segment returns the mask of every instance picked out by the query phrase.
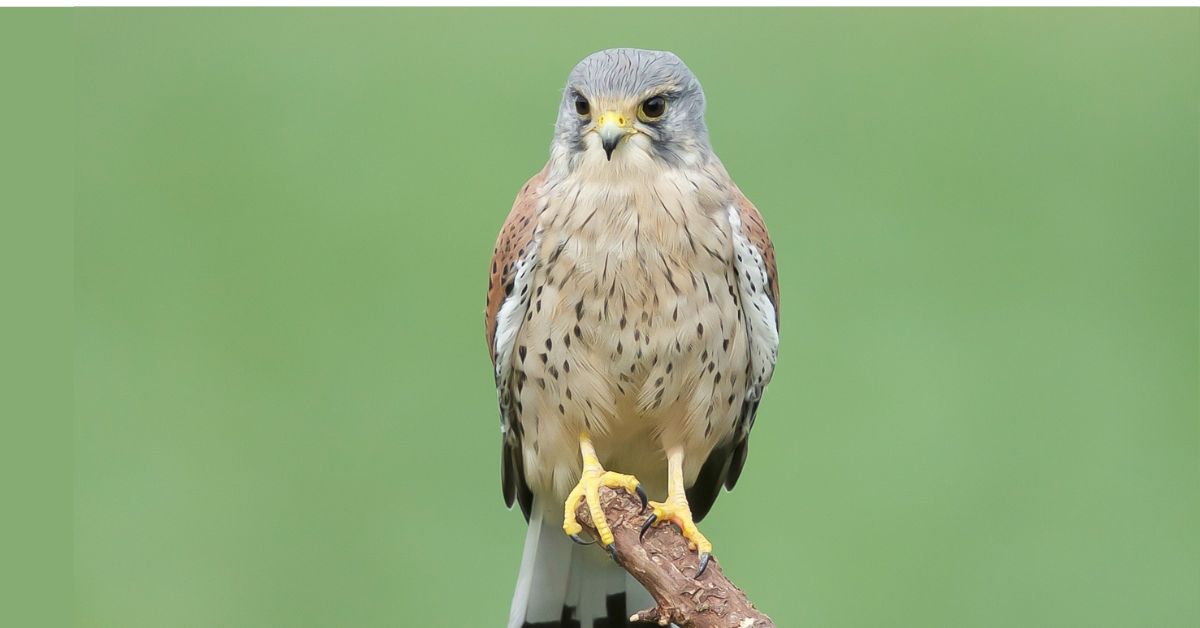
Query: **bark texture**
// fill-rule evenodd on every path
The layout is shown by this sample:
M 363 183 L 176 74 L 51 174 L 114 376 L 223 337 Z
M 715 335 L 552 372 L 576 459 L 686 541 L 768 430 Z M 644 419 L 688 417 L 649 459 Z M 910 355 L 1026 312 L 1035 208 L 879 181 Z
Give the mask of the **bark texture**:
M 658 607 L 637 612 L 630 621 L 653 622 L 665 626 L 673 623 L 681 628 L 772 628 L 776 624 L 748 600 L 743 591 L 727 579 L 715 555 L 711 560 L 704 574 L 698 579 L 694 577 L 698 567 L 698 558 L 676 526 L 668 523 L 648 530 L 643 539 L 639 539 L 640 528 L 650 511 L 643 512 L 638 499 L 624 491 L 603 487 L 601 491 L 601 503 L 614 537 L 620 565 L 644 586 L 655 599 Z M 596 538 L 595 530 L 585 502 L 581 502 L 577 512 L 578 521 Z

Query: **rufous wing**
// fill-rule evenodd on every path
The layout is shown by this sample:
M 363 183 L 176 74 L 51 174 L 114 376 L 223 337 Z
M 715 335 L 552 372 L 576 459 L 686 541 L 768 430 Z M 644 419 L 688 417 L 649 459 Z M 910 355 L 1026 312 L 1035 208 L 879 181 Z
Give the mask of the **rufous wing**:
M 537 215 L 541 187 L 548 172 L 544 169 L 526 183 L 518 194 L 498 236 L 491 264 L 485 312 L 485 334 L 494 369 L 502 432 L 501 479 L 505 503 L 509 506 L 518 501 L 527 519 L 532 502 L 532 495 L 526 481 L 521 443 L 522 429 L 517 417 L 510 384 L 512 372 L 511 351 L 518 331 L 527 310 L 536 260 Z

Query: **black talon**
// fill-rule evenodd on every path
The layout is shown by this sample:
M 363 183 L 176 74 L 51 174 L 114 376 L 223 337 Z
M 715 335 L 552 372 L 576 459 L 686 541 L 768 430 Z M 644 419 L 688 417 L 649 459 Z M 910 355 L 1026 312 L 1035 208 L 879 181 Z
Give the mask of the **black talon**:
M 647 495 L 643 489 L 639 484 L 636 488 L 636 492 L 641 502 L 641 507 L 643 511 L 647 508 L 648 504 L 648 499 Z
M 695 578 L 698 579 L 702 576 L 708 566 L 711 555 L 708 553 L 702 553 L 700 556 L 700 561 L 699 568 L 696 574 Z
M 606 548 L 610 555 L 613 561 L 620 564 L 615 547 L 615 542 Z
M 585 541 L 577 534 L 573 534 L 568 536 L 572 539 L 571 540 L 580 545 L 590 545 L 594 543 L 594 541 Z
M 656 514 L 652 513 L 645 521 L 642 525 L 639 536 L 639 541 L 641 541 L 646 533 L 653 525 L 657 520 Z

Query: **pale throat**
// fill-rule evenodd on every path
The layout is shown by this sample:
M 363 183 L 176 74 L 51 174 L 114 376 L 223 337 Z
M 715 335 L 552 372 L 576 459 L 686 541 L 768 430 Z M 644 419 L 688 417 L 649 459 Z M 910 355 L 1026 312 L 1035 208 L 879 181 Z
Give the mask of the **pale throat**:
M 576 279 L 591 273 L 618 272 L 622 283 L 644 277 L 646 269 L 660 268 L 666 261 L 686 260 L 703 247 L 725 256 L 729 247 L 727 209 L 729 205 L 729 187 L 718 185 L 726 174 L 711 168 L 683 167 L 666 163 L 632 146 L 630 151 L 613 153 L 613 161 L 587 154 L 582 163 L 553 184 L 539 222 L 543 230 L 543 256 L 557 255 L 576 262 L 581 272 Z

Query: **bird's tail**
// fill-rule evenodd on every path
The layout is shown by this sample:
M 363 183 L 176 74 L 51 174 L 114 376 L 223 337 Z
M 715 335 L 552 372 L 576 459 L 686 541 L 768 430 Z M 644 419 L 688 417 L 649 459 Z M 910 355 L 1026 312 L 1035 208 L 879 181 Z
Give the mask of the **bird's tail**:
M 540 498 L 534 500 L 520 569 L 507 628 L 614 628 L 630 626 L 629 617 L 632 613 L 654 606 L 652 598 L 636 580 L 612 561 L 598 545 L 582 546 L 574 543 L 563 532 L 560 521 Z

